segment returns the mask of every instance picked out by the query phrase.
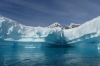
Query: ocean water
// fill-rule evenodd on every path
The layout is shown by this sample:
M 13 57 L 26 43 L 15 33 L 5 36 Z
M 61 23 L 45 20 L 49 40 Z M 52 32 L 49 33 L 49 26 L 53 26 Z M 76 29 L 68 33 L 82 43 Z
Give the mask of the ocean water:
M 73 44 L 69 46 L 66 45 L 62 46 L 52 45 L 45 43 L 23 43 L 7 42 L 0 42 L 0 66 L 100 66 L 100 50 L 98 48 L 98 44 L 100 43 L 88 43 L 82 42 Z

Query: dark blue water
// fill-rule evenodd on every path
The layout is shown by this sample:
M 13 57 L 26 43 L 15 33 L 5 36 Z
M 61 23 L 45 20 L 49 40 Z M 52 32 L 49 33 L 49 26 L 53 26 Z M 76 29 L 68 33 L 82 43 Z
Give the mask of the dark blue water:
M 95 43 L 83 43 L 85 42 L 77 43 L 67 47 L 63 46 L 49 46 L 45 44 L 45 45 L 39 43 L 35 44 L 37 43 L 30 43 L 32 44 L 26 43 L 19 43 L 21 44 L 4 42 L 2 43 L 0 43 L 0 66 L 100 66 L 100 51 L 98 48 L 97 50 L 97 45 L 99 44 Z M 17 45 L 14 45 L 15 44 Z

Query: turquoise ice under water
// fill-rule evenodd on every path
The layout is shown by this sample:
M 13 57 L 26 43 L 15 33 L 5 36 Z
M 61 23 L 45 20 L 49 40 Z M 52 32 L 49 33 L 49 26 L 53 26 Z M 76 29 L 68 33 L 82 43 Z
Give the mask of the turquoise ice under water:
M 74 44 L 71 44 L 73 45 L 66 47 L 68 46 L 55 46 L 51 45 L 51 46 L 47 44 L 47 45 L 43 43 L 17 43 L 7 42 L 4 42 L 0 43 L 0 66 L 100 66 L 100 50 L 96 48 L 98 47 L 96 46 L 100 43 L 88 43 L 82 42 Z

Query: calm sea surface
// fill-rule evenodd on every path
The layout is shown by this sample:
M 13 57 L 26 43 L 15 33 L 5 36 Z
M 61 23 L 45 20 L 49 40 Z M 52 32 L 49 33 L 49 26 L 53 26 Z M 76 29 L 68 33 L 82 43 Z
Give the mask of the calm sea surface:
M 83 42 L 74 44 L 70 46 L 66 47 L 66 45 L 64 46 L 57 46 L 53 45 L 49 46 L 49 45 L 45 43 L 46 44 L 42 43 L 22 43 L 6 42 L 0 42 L 0 66 L 100 66 L 100 50 L 96 48 L 98 48 L 98 43 L 85 43 Z

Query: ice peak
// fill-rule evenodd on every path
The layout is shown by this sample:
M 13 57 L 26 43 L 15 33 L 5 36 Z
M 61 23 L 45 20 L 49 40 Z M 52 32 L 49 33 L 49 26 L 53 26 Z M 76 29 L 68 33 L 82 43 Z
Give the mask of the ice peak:
M 1 14 L 0 17 L 3 17 Z
M 5 17 L 1 15 L 0 14 L 0 18 L 5 19 L 10 19 L 6 17 Z
M 100 21 L 100 16 L 97 17 L 89 21 Z
M 95 18 L 94 19 L 98 18 L 96 19 L 100 19 L 100 16 L 99 16 Z
M 58 27 L 62 28 L 62 26 L 57 22 L 54 23 L 47 27 L 50 28 Z
M 57 24 L 61 25 L 57 22 L 56 22 L 54 23 L 52 24 Z
M 11 23 L 9 22 L 17 23 L 17 22 L 9 18 L 5 17 L 1 15 L 0 16 L 0 22 L 6 22 L 4 21 Z

